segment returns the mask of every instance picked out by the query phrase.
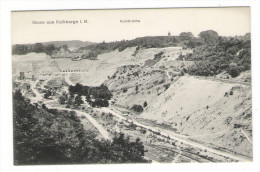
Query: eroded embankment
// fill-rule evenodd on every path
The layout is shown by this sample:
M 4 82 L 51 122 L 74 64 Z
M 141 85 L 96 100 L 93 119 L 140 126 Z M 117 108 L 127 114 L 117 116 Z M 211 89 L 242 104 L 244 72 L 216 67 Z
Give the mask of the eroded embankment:
M 190 139 L 197 140 L 204 143 L 221 149 L 225 149 L 251 157 L 252 157 L 252 146 L 250 142 L 250 138 L 252 141 L 252 127 L 251 123 L 252 105 L 251 98 L 252 98 L 250 86 L 234 83 L 227 83 L 188 76 L 182 76 L 179 80 L 172 84 L 166 92 L 160 95 L 154 103 L 149 105 L 142 115 L 142 118 L 154 120 L 158 123 L 164 123 L 168 124 L 178 132 L 185 135 L 189 135 Z

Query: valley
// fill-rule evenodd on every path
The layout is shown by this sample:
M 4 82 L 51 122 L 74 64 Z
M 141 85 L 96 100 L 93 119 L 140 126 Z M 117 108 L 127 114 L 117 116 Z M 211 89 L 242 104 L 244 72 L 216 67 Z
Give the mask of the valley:
M 73 111 L 79 116 L 83 125 L 96 133 L 98 139 L 110 140 L 119 133 L 123 133 L 132 140 L 139 139 L 144 145 L 145 157 L 153 162 L 225 162 L 252 161 L 252 123 L 251 106 L 252 100 L 251 83 L 242 79 L 250 77 L 250 73 L 241 73 L 240 77 L 225 79 L 228 74 L 223 73 L 223 76 L 192 76 L 186 72 L 189 67 L 193 65 L 195 61 L 177 60 L 180 55 L 192 54 L 194 50 L 180 47 L 152 48 L 142 48 L 130 47 L 120 52 L 116 50 L 98 55 L 96 60 L 82 59 L 78 61 L 73 61 L 68 58 L 60 58 L 56 59 L 38 54 L 30 54 L 33 58 L 24 55 L 16 56 L 17 61 L 13 61 L 13 81 L 26 97 L 30 99 L 32 103 L 45 104 L 47 108 L 62 111 Z M 67 98 L 64 103 L 60 103 L 60 96 L 70 94 L 70 86 L 77 86 L 77 82 L 85 86 L 96 87 L 102 85 L 108 89 L 112 95 L 108 107 L 92 107 L 84 96 L 80 97 L 82 101 L 77 106 L 67 105 Z M 20 72 L 24 72 L 25 78 L 21 79 Z

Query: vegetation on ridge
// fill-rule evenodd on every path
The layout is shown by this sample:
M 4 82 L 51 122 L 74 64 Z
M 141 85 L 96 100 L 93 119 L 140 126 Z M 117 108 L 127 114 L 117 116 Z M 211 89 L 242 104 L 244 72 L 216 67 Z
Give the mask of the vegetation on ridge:
M 69 163 L 73 164 L 88 163 L 143 163 L 148 161 L 143 158 L 144 154 L 144 146 L 137 137 L 136 141 L 132 142 L 121 133 L 117 137 L 113 138 L 112 142 L 103 140 L 99 141 L 95 139 L 95 135 L 89 131 L 84 130 L 80 120 L 74 112 L 62 112 L 55 110 L 50 110 L 45 106 L 41 107 L 39 104 L 32 105 L 29 100 L 26 100 L 22 95 L 20 91 L 16 91 L 13 95 L 14 121 L 14 164 L 17 165 L 40 164 L 62 164 Z

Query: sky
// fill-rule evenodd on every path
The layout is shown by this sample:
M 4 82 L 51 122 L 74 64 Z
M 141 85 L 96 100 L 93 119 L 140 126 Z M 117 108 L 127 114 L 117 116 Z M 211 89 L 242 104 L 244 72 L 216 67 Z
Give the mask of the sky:
M 133 39 L 137 37 L 150 36 L 166 36 L 170 30 L 171 35 L 178 35 L 182 32 L 192 32 L 196 37 L 201 31 L 210 30 L 215 30 L 220 36 L 228 36 L 243 35 L 246 33 L 250 32 L 250 7 L 229 7 L 227 8 L 182 8 L 160 9 L 136 9 L 114 10 L 74 10 L 52 11 L 32 11 L 12 12 L 11 26 L 12 44 L 32 43 L 54 41 L 77 40 L 95 42 L 107 42 Z M 78 24 L 56 24 L 57 20 L 78 21 Z M 120 20 L 138 20 L 141 22 L 120 22 Z M 54 24 L 47 24 L 47 21 L 54 21 Z M 37 22 L 43 22 L 46 24 L 32 24 Z M 84 23 L 84 19 L 89 22 Z

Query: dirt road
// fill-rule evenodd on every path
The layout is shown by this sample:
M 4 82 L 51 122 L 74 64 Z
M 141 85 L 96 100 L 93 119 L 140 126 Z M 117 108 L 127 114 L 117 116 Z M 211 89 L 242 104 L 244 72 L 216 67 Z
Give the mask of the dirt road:
M 101 134 L 106 140 L 111 140 L 110 136 L 109 138 L 109 133 L 94 119 L 88 114 L 87 113 L 72 109 L 59 107 L 54 107 L 47 104 L 45 105 L 50 109 L 64 110 L 69 111 L 74 111 L 78 114 L 83 115 L 94 125 L 92 126 L 95 126 Z M 43 100 L 43 98 L 36 88 L 35 90 L 36 84 L 39 82 L 37 81 L 33 82 L 31 82 L 31 86 L 32 90 L 36 96 L 37 97 L 32 100 L 36 102 L 38 102 L 36 101 Z M 44 101 L 44 103 L 49 103 L 55 100 L 46 100 L 48 101 Z
M 195 142 L 187 139 L 187 136 L 185 136 L 171 132 L 161 129 L 159 129 L 156 127 L 147 126 L 138 122 L 134 120 L 131 121 L 136 125 L 154 132 L 159 132 L 161 136 L 169 137 L 169 138 L 189 145 L 195 147 L 220 155 L 231 158 L 235 160 L 243 162 L 250 161 L 250 159 L 249 159 L 235 155 L 218 150 L 211 148 L 205 146 Z M 105 139 L 110 140 L 111 140 L 107 131 L 88 114 L 87 113 L 72 109 L 57 107 L 52 107 L 48 105 L 48 108 L 52 109 L 65 110 L 70 111 L 74 111 L 79 114 L 84 115 L 85 115 L 90 122 L 95 126 Z M 108 113 L 110 113 L 120 119 L 128 121 L 128 119 L 108 108 L 102 107 L 104 108 L 97 109 L 99 108 L 95 108 L 96 110 Z M 32 89 L 35 94 L 38 95 L 35 97 L 39 97 L 40 95 L 36 89 Z M 32 86 L 32 88 L 38 83 L 36 82 L 30 86 Z
M 71 73 L 69 73 L 64 76 L 66 77 L 64 77 L 66 82 L 70 85 L 74 86 L 75 84 L 71 82 L 70 78 L 69 78 Z
M 195 142 L 188 139 L 187 140 L 187 136 L 182 135 L 167 131 L 162 129 L 158 129 L 157 127 L 153 127 L 147 126 L 138 122 L 134 120 L 131 121 L 136 125 L 154 132 L 160 133 L 160 135 L 167 137 L 168 137 L 171 139 L 176 140 L 185 144 L 187 144 L 194 147 L 199 148 L 206 151 L 220 155 L 226 157 L 228 157 L 235 160 L 243 162 L 251 161 L 250 159 L 243 157 L 235 155 L 225 152 L 208 147 L 205 146 Z M 108 108 L 101 108 L 100 110 L 107 113 L 110 113 L 115 116 L 122 120 L 128 120 L 128 119 Z
M 40 80 L 36 80 L 36 81 L 30 83 L 31 87 L 32 90 L 36 97 L 32 98 L 33 103 L 34 102 L 41 101 L 43 98 L 41 94 L 37 91 L 36 86 L 39 81 Z
M 233 81 L 235 80 L 224 79 L 212 77 L 207 77 L 199 76 L 195 76 L 195 78 L 205 80 L 209 80 L 217 82 L 222 82 L 232 84 L 239 84 L 249 86 L 251 86 L 251 83 L 247 82 Z
M 92 126 L 95 126 L 101 134 L 106 140 L 110 140 L 111 142 L 111 139 L 108 132 L 93 118 L 87 113 L 80 111 L 72 109 L 67 108 L 55 107 L 54 107 L 47 105 L 48 109 L 54 109 L 61 110 L 70 111 L 74 111 L 78 114 L 83 115 L 94 125 Z

